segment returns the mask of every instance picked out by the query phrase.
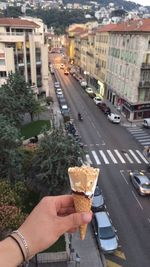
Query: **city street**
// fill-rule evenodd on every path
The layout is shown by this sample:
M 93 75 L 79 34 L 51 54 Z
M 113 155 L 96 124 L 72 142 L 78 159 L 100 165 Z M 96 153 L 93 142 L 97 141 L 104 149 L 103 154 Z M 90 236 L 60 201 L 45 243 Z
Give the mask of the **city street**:
M 120 247 L 117 252 L 113 255 L 106 256 L 108 266 L 137 267 L 148 267 L 150 263 L 150 245 L 149 241 L 150 223 L 150 197 L 140 197 L 131 184 L 129 178 L 129 170 L 147 170 L 148 162 L 144 157 L 142 153 L 143 149 L 143 144 L 136 139 L 131 131 L 121 125 L 116 125 L 109 122 L 106 116 L 94 103 L 93 101 L 80 86 L 78 82 L 70 75 L 66 76 L 63 71 L 59 67 L 59 59 L 55 65 L 56 77 L 60 82 L 70 110 L 71 116 L 77 128 L 82 140 L 86 154 L 85 161 L 91 164 L 92 166 L 100 168 L 100 172 L 99 183 L 102 188 L 106 203 L 107 209 L 118 234 Z M 77 115 L 78 111 L 83 115 L 83 122 L 78 122 Z M 54 55 L 50 62 L 54 62 Z

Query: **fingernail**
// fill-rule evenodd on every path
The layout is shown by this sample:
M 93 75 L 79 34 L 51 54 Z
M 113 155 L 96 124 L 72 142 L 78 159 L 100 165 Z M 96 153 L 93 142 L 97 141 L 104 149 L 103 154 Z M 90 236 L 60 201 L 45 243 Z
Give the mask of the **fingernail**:
M 92 218 L 92 214 L 90 213 L 82 213 L 82 216 L 84 223 L 89 223 L 90 222 Z

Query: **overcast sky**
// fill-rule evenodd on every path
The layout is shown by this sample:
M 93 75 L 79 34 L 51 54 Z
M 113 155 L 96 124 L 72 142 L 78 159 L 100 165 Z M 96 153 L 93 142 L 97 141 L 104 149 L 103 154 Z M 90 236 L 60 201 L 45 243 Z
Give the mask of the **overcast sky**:
M 150 0 L 131 0 L 134 1 L 136 3 L 143 5 L 150 6 Z

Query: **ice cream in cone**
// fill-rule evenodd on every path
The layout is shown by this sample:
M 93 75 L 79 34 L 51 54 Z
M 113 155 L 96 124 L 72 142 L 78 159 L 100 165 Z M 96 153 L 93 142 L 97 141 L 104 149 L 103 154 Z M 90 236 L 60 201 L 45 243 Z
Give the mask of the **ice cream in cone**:
M 80 167 L 72 167 L 68 169 L 69 177 L 72 191 L 73 195 L 76 212 L 87 212 L 91 210 L 92 200 L 97 182 L 98 177 L 99 173 L 99 169 L 88 166 L 82 166 Z M 85 224 L 80 226 L 80 237 L 83 241 L 84 240 L 86 233 L 87 225 Z

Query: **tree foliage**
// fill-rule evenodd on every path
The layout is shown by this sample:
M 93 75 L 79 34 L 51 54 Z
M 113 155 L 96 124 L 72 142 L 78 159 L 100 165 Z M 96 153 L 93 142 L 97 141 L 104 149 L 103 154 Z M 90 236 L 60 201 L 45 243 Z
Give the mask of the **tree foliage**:
M 34 109 L 37 109 L 38 103 L 38 102 L 35 98 L 32 90 L 30 86 L 25 82 L 24 77 L 23 77 L 18 73 L 11 73 L 8 78 L 7 83 L 1 86 L 0 103 L 0 113 L 3 114 L 8 117 L 10 121 L 14 122 L 17 126 L 21 124 L 23 116 L 26 112 L 30 112 L 34 115 Z
M 84 23 L 87 21 L 85 17 L 84 11 L 80 10 L 61 10 L 57 9 L 47 10 L 38 9 L 33 11 L 27 10 L 27 14 L 30 15 L 34 16 L 32 17 L 37 17 L 41 18 L 48 27 L 48 28 L 53 27 L 54 27 L 56 34 L 63 34 L 68 26 L 71 24 L 76 23 Z
M 36 152 L 35 156 L 33 159 L 30 177 L 32 184 L 42 195 L 54 195 L 63 193 L 67 192 L 69 183 L 67 170 L 71 166 L 80 165 L 79 157 L 81 156 L 82 152 L 79 146 L 72 137 L 68 137 L 62 128 L 58 129 L 54 129 L 52 133 L 49 135 L 45 133 L 45 137 L 41 142 L 39 148 Z
M 0 114 L 0 146 L 1 150 L 0 157 L 0 168 L 1 178 L 6 177 L 11 180 L 12 180 L 16 179 L 22 175 L 21 172 L 21 167 L 22 155 L 18 149 L 21 143 L 20 138 L 20 133 L 13 123 L 9 121 L 9 119 L 5 116 Z
M 21 212 L 21 210 L 18 204 L 21 202 L 20 196 L 18 196 L 18 194 L 16 192 L 11 186 L 10 182 L 6 181 L 0 181 L 0 239 L 2 239 L 8 232 L 13 230 L 19 227 L 25 217 L 25 214 Z
M 18 17 L 23 15 L 21 11 L 21 7 L 13 6 L 8 6 L 6 10 L 4 10 L 4 15 L 5 17 L 9 17 L 18 18 Z

